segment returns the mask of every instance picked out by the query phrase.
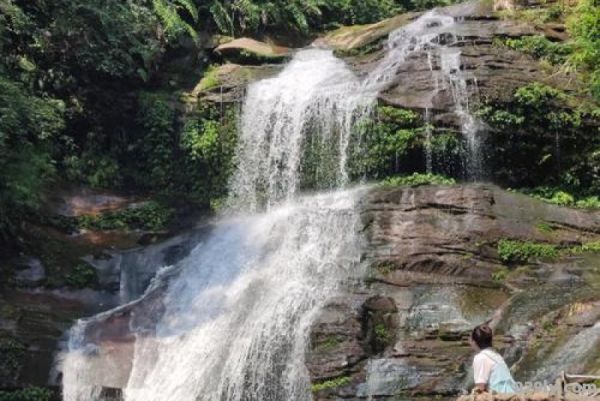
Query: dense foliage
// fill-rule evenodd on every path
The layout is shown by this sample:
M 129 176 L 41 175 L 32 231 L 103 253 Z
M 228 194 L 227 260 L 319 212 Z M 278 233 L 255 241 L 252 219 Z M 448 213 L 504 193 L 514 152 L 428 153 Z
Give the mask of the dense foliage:
M 492 132 L 488 137 L 487 144 L 494 152 L 488 152 L 487 162 L 493 174 L 494 180 L 511 187 L 525 187 L 548 186 L 559 187 L 581 196 L 590 196 L 600 192 L 600 178 L 599 161 L 600 138 L 596 112 L 585 104 L 558 89 L 539 83 L 533 83 L 518 89 L 508 101 L 491 101 L 479 111 L 480 116 L 487 122 Z
M 546 61 L 567 71 L 577 72 L 586 84 L 586 89 L 596 100 L 600 100 L 600 4 L 595 0 L 580 0 L 574 8 L 564 3 L 548 7 L 532 8 L 527 8 L 501 12 L 512 18 L 522 19 L 543 29 L 543 24 L 549 22 L 566 22 L 570 40 L 559 42 L 553 42 L 542 36 L 525 37 L 516 39 L 507 39 L 499 42 L 513 49 L 519 50 Z
M 197 79 L 208 64 L 202 60 L 201 33 L 221 33 L 233 36 L 311 36 L 316 31 L 343 24 L 372 22 L 405 10 L 429 6 L 428 1 L 404 0 L 285 0 L 212 0 L 205 2 L 194 0 L 33 0 L 0 0 L 0 113 L 0 236 L 7 238 L 19 228 L 24 216 L 30 215 L 43 198 L 44 190 L 51 183 L 71 182 L 100 187 L 125 187 L 152 192 L 185 193 L 207 205 L 223 195 L 234 144 L 234 118 L 216 114 L 202 106 L 186 124 L 175 106 L 177 97 L 174 91 L 173 71 L 198 71 Z M 184 64 L 177 58 L 180 54 L 188 55 Z
M 570 60 L 582 70 L 590 84 L 590 91 L 596 99 L 600 100 L 600 3 L 596 0 L 581 0 L 576 8 L 574 14 L 568 19 L 568 28 L 574 39 L 575 49 Z
M 31 386 L 21 389 L 13 391 L 0 391 L 0 401 L 50 401 L 55 398 L 54 394 L 49 390 L 45 388 Z

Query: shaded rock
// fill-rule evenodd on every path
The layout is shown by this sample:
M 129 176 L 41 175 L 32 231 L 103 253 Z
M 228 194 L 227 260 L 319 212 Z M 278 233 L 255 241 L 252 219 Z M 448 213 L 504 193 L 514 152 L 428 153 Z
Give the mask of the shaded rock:
M 35 258 L 26 258 L 19 263 L 18 261 L 15 265 L 16 270 L 15 278 L 17 285 L 24 286 L 35 286 L 40 284 L 46 279 L 45 269 L 42 263 L 39 259 Z
M 85 307 L 81 302 L 64 298 L 47 292 L 40 292 L 16 290 L 3 290 L 0 296 L 0 359 L 0 388 L 12 388 L 26 384 L 31 385 L 44 386 L 48 384 L 59 340 L 63 334 L 71 325 L 74 319 L 94 311 Z
M 111 192 L 87 188 L 74 188 L 76 189 L 54 191 L 49 201 L 50 213 L 64 216 L 69 216 L 96 215 L 104 212 L 123 208 L 139 200 L 129 196 L 118 195 Z

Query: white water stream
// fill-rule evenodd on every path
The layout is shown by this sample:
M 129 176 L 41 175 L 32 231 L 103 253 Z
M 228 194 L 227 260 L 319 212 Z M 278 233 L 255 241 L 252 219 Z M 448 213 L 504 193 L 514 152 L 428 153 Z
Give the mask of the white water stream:
M 125 401 L 225 401 L 310 400 L 311 394 L 304 358 L 311 322 L 325 302 L 343 288 L 347 280 L 361 275 L 359 260 L 361 249 L 358 205 L 364 189 L 342 190 L 304 197 L 298 195 L 302 181 L 302 164 L 307 144 L 319 144 L 329 150 L 314 173 L 314 188 L 341 188 L 348 183 L 348 148 L 354 123 L 373 105 L 378 92 L 391 83 L 399 65 L 415 52 L 424 51 L 441 58 L 443 78 L 454 94 L 457 113 L 468 115 L 466 82 L 460 73 L 460 56 L 447 50 L 455 19 L 432 11 L 390 35 L 388 52 L 378 67 L 361 82 L 346 65 L 328 50 L 314 49 L 300 51 L 278 76 L 251 84 L 242 110 L 237 169 L 230 183 L 230 217 L 222 217 L 209 238 L 200 244 L 164 278 L 157 278 L 155 286 L 131 307 L 134 312 L 126 316 L 121 309 L 79 321 L 72 330 L 68 348 L 62 364 L 64 401 L 95 401 L 101 399 L 102 387 L 121 386 Z M 96 330 L 115 316 L 127 320 L 128 335 L 112 338 L 109 325 L 100 335 Z M 133 343 L 132 356 L 125 362 L 114 362 L 128 343 Z

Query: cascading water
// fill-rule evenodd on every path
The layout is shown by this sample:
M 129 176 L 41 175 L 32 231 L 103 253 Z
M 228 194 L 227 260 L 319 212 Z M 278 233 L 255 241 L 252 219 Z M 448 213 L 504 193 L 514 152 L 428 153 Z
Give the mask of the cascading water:
M 228 219 L 220 222 L 211 237 L 182 262 L 178 276 L 171 280 L 163 297 L 164 308 L 160 316 L 148 317 L 156 323 L 131 324 L 135 340 L 132 369 L 124 391 L 124 400 L 156 401 L 175 400 L 297 400 L 310 399 L 309 383 L 303 360 L 307 336 L 313 316 L 325 302 L 355 270 L 359 257 L 356 204 L 361 190 L 350 190 L 304 198 L 273 209 L 269 213 Z M 86 360 L 98 357 L 80 344 L 72 344 L 73 350 L 66 358 L 64 369 L 64 398 L 69 401 L 94 400 L 98 393 L 97 365 Z
M 279 76 L 255 83 L 250 87 L 243 109 L 237 170 L 231 182 L 231 216 L 222 218 L 208 239 L 196 247 L 189 256 L 158 278 L 141 299 L 118 309 L 78 323 L 72 330 L 68 350 L 62 363 L 64 401 L 90 401 L 103 399 L 103 387 L 120 387 L 125 401 L 262 400 L 307 400 L 311 398 L 308 374 L 303 361 L 311 321 L 327 299 L 335 294 L 346 280 L 359 273 L 360 247 L 358 203 L 362 189 L 340 191 L 305 197 L 296 196 L 302 177 L 301 164 L 307 137 L 333 146 L 335 159 L 330 186 L 341 185 L 347 181 L 346 156 L 353 110 L 358 109 L 359 100 L 349 98 L 358 81 L 345 65 L 326 50 L 311 49 L 299 52 Z M 111 337 L 123 319 L 126 333 Z M 131 354 L 126 356 L 126 343 L 133 343 Z
M 374 103 L 378 92 L 391 83 L 399 66 L 412 54 L 423 51 L 440 57 L 443 77 L 455 97 L 457 114 L 468 113 L 466 81 L 453 62 L 460 59 L 454 52 L 449 59 L 447 50 L 456 38 L 451 35 L 455 19 L 432 11 L 390 35 L 388 52 L 378 67 L 361 82 L 330 50 L 314 49 L 300 51 L 277 77 L 260 81 L 250 86 L 243 106 L 236 172 L 230 183 L 230 217 L 223 217 L 210 236 L 174 267 L 164 268 L 141 298 L 117 309 L 80 322 L 73 328 L 62 366 L 64 401 L 93 401 L 102 399 L 102 387 L 120 387 L 125 401 L 266 400 L 309 400 L 311 395 L 304 357 L 311 321 L 324 303 L 338 292 L 349 278 L 361 275 L 360 262 L 359 214 L 357 208 L 363 189 L 339 191 L 308 197 L 296 196 L 305 183 L 308 188 L 336 188 L 348 183 L 347 156 L 353 125 Z M 311 166 L 305 165 L 308 152 L 317 161 Z
M 348 183 L 348 175 L 346 170 L 348 146 L 353 122 L 356 118 L 356 112 L 369 104 L 370 97 L 357 94 L 360 82 L 342 61 L 334 57 L 331 50 L 310 49 L 299 52 L 281 74 L 274 78 L 263 80 L 250 85 L 242 112 L 241 124 L 240 151 L 238 155 L 238 170 L 231 184 L 232 201 L 237 209 L 258 210 L 265 205 L 270 206 L 284 200 L 292 199 L 299 189 L 303 175 L 301 171 L 305 147 L 312 144 L 316 147 L 327 148 L 317 167 L 312 180 L 313 188 L 327 188 L 340 187 Z
M 434 92 L 438 92 L 443 89 L 449 91 L 452 97 L 456 113 L 460 120 L 461 132 L 465 138 L 468 149 L 466 172 L 468 177 L 472 179 L 480 179 L 484 173 L 482 160 L 480 136 L 484 126 L 470 111 L 469 102 L 469 85 L 472 81 L 476 85 L 476 78 L 462 68 L 461 57 L 461 52 L 458 46 L 461 39 L 458 33 L 461 21 L 455 17 L 443 14 L 439 10 L 435 9 L 426 13 L 410 24 L 391 33 L 388 40 L 387 52 L 383 60 L 368 76 L 363 84 L 364 89 L 380 91 L 389 86 L 394 80 L 398 70 L 410 57 L 424 52 L 434 81 Z M 428 172 L 432 165 L 430 149 L 430 137 L 426 149 L 427 168 Z M 436 59 L 439 64 L 438 69 L 435 68 Z

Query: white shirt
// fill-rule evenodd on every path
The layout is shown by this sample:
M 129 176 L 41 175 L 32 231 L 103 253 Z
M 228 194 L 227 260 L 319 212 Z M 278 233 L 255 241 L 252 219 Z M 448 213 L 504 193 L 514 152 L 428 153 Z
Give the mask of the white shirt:
M 475 384 L 483 384 L 487 385 L 488 391 L 495 391 L 499 393 L 514 393 L 516 390 L 516 384 L 513 379 L 509 369 L 501 355 L 489 348 L 480 351 L 474 358 L 473 363 L 474 378 Z
M 474 380 L 475 384 L 488 384 L 493 370 L 495 366 L 502 357 L 498 355 L 493 351 L 489 349 L 486 349 L 479 352 L 474 358 L 473 362 Z

